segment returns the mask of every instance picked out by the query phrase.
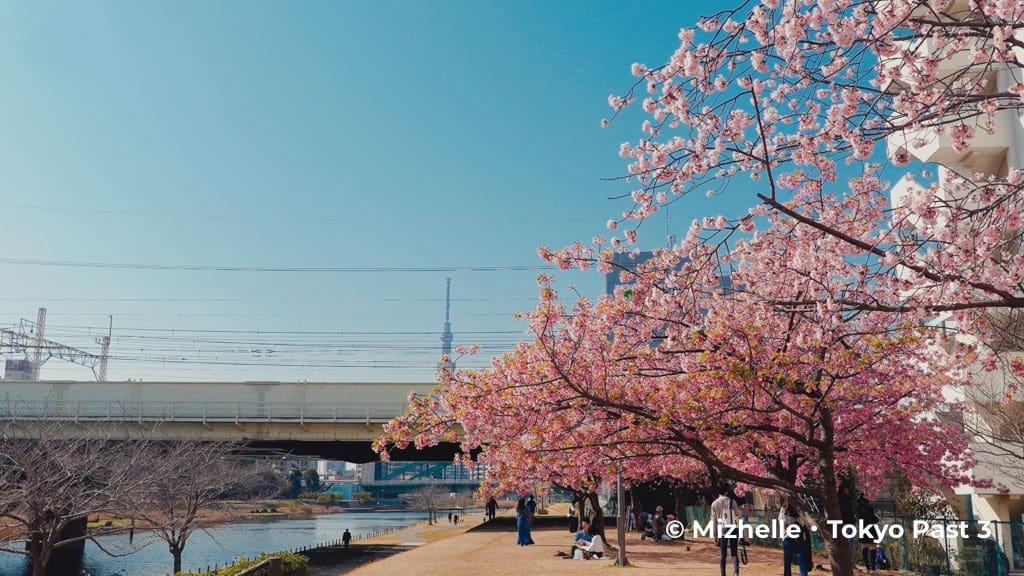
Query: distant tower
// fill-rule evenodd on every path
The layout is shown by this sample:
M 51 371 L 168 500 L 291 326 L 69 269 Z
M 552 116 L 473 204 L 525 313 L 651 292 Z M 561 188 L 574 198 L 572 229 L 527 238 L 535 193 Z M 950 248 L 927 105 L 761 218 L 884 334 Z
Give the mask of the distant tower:
M 449 357 L 447 364 L 443 363 L 439 364 L 438 369 L 446 367 L 450 369 L 454 367 L 451 357 L 453 340 L 453 335 L 451 330 L 450 317 L 450 278 L 446 278 L 446 304 L 444 328 L 441 337 L 442 346 L 441 351 L 443 356 Z

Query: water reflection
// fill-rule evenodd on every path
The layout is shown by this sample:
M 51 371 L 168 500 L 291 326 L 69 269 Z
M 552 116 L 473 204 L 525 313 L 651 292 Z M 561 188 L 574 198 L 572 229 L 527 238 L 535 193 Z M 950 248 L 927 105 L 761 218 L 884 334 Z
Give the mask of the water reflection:
M 183 555 L 183 571 L 204 570 L 215 565 L 222 566 L 241 556 L 252 557 L 262 553 L 312 546 L 322 542 L 338 540 L 347 527 L 356 539 L 374 531 L 411 525 L 425 520 L 425 514 L 408 512 L 373 512 L 369 513 L 340 513 L 303 518 L 241 523 L 219 526 L 193 535 L 189 540 Z M 133 546 L 129 545 L 127 534 L 100 538 L 100 545 L 117 554 L 129 554 L 121 557 L 109 557 L 92 542 L 87 542 L 83 558 L 48 570 L 48 576 L 74 576 L 84 573 L 93 576 L 164 576 L 172 569 L 172 558 L 163 542 L 144 532 L 136 532 Z M 31 575 L 24 557 L 16 554 L 0 554 L 0 576 L 27 576 Z

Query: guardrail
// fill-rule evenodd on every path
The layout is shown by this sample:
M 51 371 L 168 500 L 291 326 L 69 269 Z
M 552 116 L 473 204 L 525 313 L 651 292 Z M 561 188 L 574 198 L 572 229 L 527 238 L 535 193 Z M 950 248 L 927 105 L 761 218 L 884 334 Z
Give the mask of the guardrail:
M 236 576 L 281 576 L 282 572 L 282 565 L 281 558 L 277 557 L 272 557 L 266 559 L 259 563 L 249 568 L 238 573 Z
M 0 401 L 0 420 L 41 420 L 169 422 L 227 423 L 256 422 L 322 422 L 375 423 L 386 422 L 404 413 L 408 408 L 408 404 L 395 402 L 377 403 L 337 404 L 286 402 L 176 401 L 172 402 L 150 401 L 56 401 L 52 400 L 36 401 L 14 400 Z
M 277 557 L 271 557 L 253 566 L 238 574 L 237 576 L 259 576 L 266 575 L 275 576 L 281 572 L 274 573 L 269 572 L 271 566 L 270 561 L 275 560 L 279 571 L 281 566 L 281 559 Z M 344 547 L 343 539 L 334 540 L 321 542 L 311 546 L 299 547 L 276 552 L 280 554 L 284 552 L 305 555 L 320 550 L 331 548 Z M 354 538 L 352 542 L 388 535 L 402 531 L 414 525 L 400 526 L 380 529 L 362 534 Z M 203 574 L 212 574 L 220 569 L 220 565 L 215 565 L 211 568 L 208 564 Z M 248 557 L 241 557 L 231 564 L 225 564 L 224 567 L 232 566 L 240 562 L 248 562 Z

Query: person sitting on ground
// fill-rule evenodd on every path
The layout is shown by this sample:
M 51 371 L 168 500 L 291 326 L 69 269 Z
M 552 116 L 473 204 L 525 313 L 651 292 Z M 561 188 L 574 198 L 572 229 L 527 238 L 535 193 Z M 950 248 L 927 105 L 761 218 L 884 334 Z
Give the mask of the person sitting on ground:
M 652 537 L 655 542 L 665 540 L 667 539 L 666 534 L 667 520 L 664 514 L 663 506 L 656 506 L 655 515 L 653 521 L 653 533 Z
M 603 558 L 605 551 L 603 539 L 599 533 L 592 536 L 592 540 L 588 545 L 581 547 L 583 551 L 583 559 L 590 559 L 594 557 Z
M 668 524 L 670 524 L 677 521 L 674 514 L 668 514 L 666 517 L 666 531 L 664 539 L 669 540 L 673 539 L 668 533 Z M 685 541 L 685 533 L 681 531 L 677 539 Z
M 574 536 L 573 544 L 569 556 L 570 558 L 574 558 L 576 550 L 584 550 L 591 544 L 593 537 L 590 533 L 590 522 L 585 518 L 581 523 L 580 529 Z
M 645 534 L 648 530 L 650 525 L 650 514 L 645 511 L 641 510 L 637 515 L 637 523 L 638 529 L 641 533 L 641 539 L 644 539 Z
M 658 520 L 657 519 L 660 514 L 659 510 L 663 509 L 659 505 L 654 513 L 648 514 L 643 525 L 644 528 L 641 535 L 641 539 L 642 541 L 648 538 L 655 540 L 655 528 L 657 525 Z

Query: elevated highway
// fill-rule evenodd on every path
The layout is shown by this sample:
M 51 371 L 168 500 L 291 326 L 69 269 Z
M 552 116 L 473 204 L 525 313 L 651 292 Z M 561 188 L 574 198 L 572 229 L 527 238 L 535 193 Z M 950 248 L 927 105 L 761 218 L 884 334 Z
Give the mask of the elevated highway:
M 240 442 L 251 449 L 354 462 L 378 460 L 369 445 L 383 432 L 383 424 L 407 411 L 409 394 L 427 395 L 434 383 L 320 383 L 290 382 L 88 382 L 66 381 L 1 381 L 0 386 L 0 423 L 8 425 L 9 433 L 31 437 L 39 435 L 41 428 L 54 421 L 72 422 L 76 425 L 61 428 L 63 434 L 106 437 L 117 439 L 148 437 L 157 440 L 199 440 Z M 424 451 L 407 450 L 393 453 L 394 460 L 450 460 L 458 445 L 449 443 Z

